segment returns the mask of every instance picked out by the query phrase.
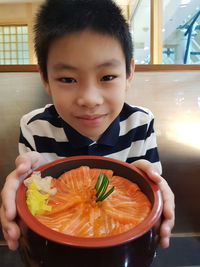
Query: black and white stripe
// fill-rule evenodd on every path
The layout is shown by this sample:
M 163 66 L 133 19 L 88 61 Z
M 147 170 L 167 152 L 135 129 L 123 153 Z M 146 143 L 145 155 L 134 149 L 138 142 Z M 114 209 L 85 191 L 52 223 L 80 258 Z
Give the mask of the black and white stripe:
M 94 142 L 88 138 L 81 135 L 59 117 L 53 105 L 50 104 L 42 108 L 35 110 L 23 116 L 20 123 L 21 131 L 19 145 L 19 150 L 20 154 L 30 151 L 37 151 L 43 154 L 47 161 L 52 161 L 64 157 L 79 155 L 96 155 L 114 158 L 130 163 L 140 159 L 144 159 L 148 160 L 157 166 L 161 172 L 161 168 L 157 148 L 156 139 L 153 126 L 154 122 L 153 114 L 148 109 L 132 106 L 125 104 L 120 114 L 114 121 L 98 141 Z

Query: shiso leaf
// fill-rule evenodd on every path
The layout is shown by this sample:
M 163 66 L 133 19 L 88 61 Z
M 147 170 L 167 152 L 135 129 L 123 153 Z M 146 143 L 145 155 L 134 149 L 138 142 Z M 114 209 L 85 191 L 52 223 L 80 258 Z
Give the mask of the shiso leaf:
M 109 180 L 106 174 L 102 173 L 100 173 L 97 180 L 95 187 L 96 191 L 96 202 L 102 201 L 108 197 L 114 190 L 114 186 L 107 192 L 106 193 L 109 184 Z

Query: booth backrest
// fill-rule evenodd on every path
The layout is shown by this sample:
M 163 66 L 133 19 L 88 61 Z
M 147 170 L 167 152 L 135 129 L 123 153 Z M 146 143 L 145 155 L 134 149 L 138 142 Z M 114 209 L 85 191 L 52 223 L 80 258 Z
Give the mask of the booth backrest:
M 128 91 L 127 102 L 130 104 L 143 106 L 151 109 L 155 116 L 155 128 L 161 159 L 163 166 L 163 174 L 175 194 L 176 200 L 176 225 L 174 229 L 174 233 L 191 232 L 200 232 L 200 127 L 200 72 L 196 71 L 186 72 L 136 72 L 131 87 Z M 22 115 L 36 108 L 41 107 L 50 102 L 49 98 L 45 93 L 39 77 L 39 73 L 35 72 L 15 72 L 11 73 L 0 73 L 0 89 L 1 93 L 0 102 L 0 114 L 1 118 L 0 131 L 0 147 L 1 151 L 0 166 L 1 175 L 0 186 L 2 187 L 6 176 L 14 167 L 14 161 L 18 153 L 17 147 L 19 132 L 19 121 Z

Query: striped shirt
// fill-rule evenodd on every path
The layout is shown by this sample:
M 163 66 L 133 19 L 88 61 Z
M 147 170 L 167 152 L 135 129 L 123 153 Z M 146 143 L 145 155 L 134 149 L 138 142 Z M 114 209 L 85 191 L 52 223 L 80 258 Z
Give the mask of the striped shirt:
M 119 115 L 111 124 L 99 139 L 95 142 L 79 133 L 63 120 L 58 114 L 53 104 L 48 104 L 43 108 L 37 109 L 23 116 L 20 122 L 20 128 L 19 153 L 22 154 L 29 151 L 36 151 L 42 154 L 48 162 L 65 157 L 81 155 L 92 155 L 103 156 L 118 159 L 130 163 L 140 159 L 145 159 L 156 165 L 161 173 L 161 167 L 157 148 L 156 139 L 153 126 L 154 122 L 153 114 L 147 109 L 129 105 L 125 103 L 123 108 Z

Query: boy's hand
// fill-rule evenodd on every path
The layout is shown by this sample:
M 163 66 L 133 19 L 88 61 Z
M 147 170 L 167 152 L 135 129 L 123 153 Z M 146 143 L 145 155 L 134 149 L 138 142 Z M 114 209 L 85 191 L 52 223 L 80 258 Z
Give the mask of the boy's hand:
M 175 219 L 174 211 L 175 207 L 174 200 L 174 195 L 167 183 L 165 179 L 159 175 L 159 173 L 156 169 L 149 161 L 145 160 L 139 160 L 132 163 L 134 166 L 143 171 L 147 174 L 149 178 L 153 180 L 156 184 L 157 183 L 162 193 L 163 199 L 163 211 L 164 219 L 162 222 L 160 229 L 160 239 L 159 244 L 160 242 L 161 247 L 166 248 L 169 246 L 169 242 L 172 228 L 173 228 Z
M 43 157 L 37 152 L 28 152 L 24 154 L 17 157 L 16 162 L 16 169 L 7 176 L 5 184 L 1 193 L 2 200 L 2 204 L 0 212 L 0 216 L 4 237 L 7 242 L 9 249 L 16 250 L 18 246 L 18 240 L 20 236 L 20 230 L 18 226 L 14 220 L 16 216 L 16 206 L 15 202 L 16 192 L 19 186 L 26 176 L 38 167 L 46 163 Z

